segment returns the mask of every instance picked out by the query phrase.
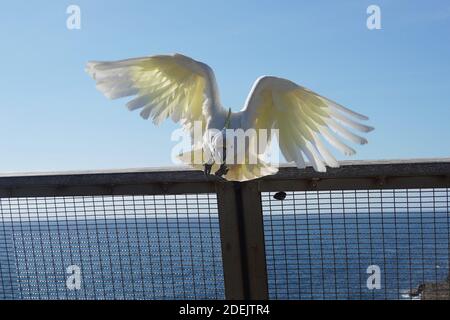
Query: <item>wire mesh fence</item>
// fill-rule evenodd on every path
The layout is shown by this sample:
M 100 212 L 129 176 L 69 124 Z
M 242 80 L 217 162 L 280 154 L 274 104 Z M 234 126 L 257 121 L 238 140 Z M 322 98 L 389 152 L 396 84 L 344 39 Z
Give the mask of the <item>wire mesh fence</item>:
M 0 199 L 0 298 L 7 299 L 224 299 L 223 275 L 218 218 L 217 201 L 215 194 L 189 194 L 185 195 L 137 196 L 88 196 L 66 197 L 7 198 Z
M 449 298 L 449 241 L 450 237 L 449 208 L 449 188 L 435 189 L 357 190 L 321 191 L 302 191 L 288 192 L 284 201 L 276 200 L 273 192 L 262 193 L 266 256 L 268 277 L 269 297 L 275 299 L 426 299 Z
M 450 182 L 450 159 L 424 162 L 385 162 L 346 164 L 323 173 L 316 173 L 311 169 L 281 168 L 278 175 L 242 183 L 232 183 L 204 176 L 202 172 L 185 170 L 86 173 L 51 175 L 0 176 L 0 299 L 309 299 L 450 299 L 449 267 L 450 219 L 449 204 Z M 276 195 L 281 190 L 287 190 L 286 197 Z

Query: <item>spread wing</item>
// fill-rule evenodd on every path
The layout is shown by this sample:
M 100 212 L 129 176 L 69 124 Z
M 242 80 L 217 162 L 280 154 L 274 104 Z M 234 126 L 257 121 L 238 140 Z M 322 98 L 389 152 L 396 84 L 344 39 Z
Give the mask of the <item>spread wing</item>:
M 247 99 L 246 105 L 243 110 L 243 120 L 244 128 L 267 129 L 279 129 L 279 144 L 282 152 L 287 161 L 296 163 L 298 167 L 305 167 L 305 156 L 317 171 L 326 171 L 325 165 L 332 167 L 339 167 L 338 163 L 334 157 L 327 148 L 323 140 L 327 141 L 331 145 L 346 155 L 353 155 L 355 151 L 343 142 L 342 139 L 361 144 L 367 143 L 366 139 L 350 131 L 349 128 L 364 132 L 368 132 L 374 129 L 353 119 L 368 120 L 366 116 L 357 113 L 288 80 L 274 77 L 263 76 L 256 81 Z
M 203 129 L 212 113 L 212 109 L 220 107 L 219 95 L 214 74 L 211 68 L 205 64 L 180 54 L 173 55 L 162 55 L 107 62 L 91 62 L 87 64 L 86 70 L 96 82 L 97 89 L 110 99 L 114 99 L 131 96 L 135 97 L 126 104 L 129 110 L 141 109 L 140 115 L 145 119 L 152 119 L 154 123 L 158 124 L 169 117 L 174 121 L 182 124 L 184 128 L 192 132 L 194 121 L 201 121 Z

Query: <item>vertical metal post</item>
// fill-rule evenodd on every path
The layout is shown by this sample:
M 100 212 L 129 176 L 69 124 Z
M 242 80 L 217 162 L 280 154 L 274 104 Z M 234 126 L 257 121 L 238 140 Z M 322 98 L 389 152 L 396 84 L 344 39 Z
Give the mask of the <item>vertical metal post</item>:
M 261 198 L 257 183 L 253 182 L 237 183 L 224 182 L 217 184 L 217 190 L 223 262 L 226 299 L 242 299 L 263 300 L 268 298 L 266 265 L 265 256 L 263 222 Z
M 249 299 L 256 300 L 263 300 L 268 299 L 268 292 L 265 247 L 263 217 L 262 210 L 261 195 L 258 186 L 258 182 L 249 182 L 241 183 L 241 194 L 242 206 L 240 213 L 243 218 L 246 254 L 246 260 L 248 280 Z
M 232 183 L 224 182 L 218 182 L 216 186 L 217 197 L 220 228 L 220 232 L 224 278 L 225 293 L 226 299 L 235 300 L 241 300 L 246 298 L 246 294 L 244 288 L 244 276 L 243 255 L 241 245 L 242 241 L 241 236 L 239 218 L 236 206 L 236 196 Z

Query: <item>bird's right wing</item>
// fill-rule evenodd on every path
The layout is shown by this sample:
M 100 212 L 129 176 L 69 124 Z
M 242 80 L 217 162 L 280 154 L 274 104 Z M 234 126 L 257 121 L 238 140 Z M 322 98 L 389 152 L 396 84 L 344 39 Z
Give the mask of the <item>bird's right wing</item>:
M 297 167 L 305 167 L 304 155 L 317 171 L 326 171 L 325 165 L 336 168 L 339 164 L 323 143 L 322 138 L 335 148 L 347 155 L 351 155 L 356 152 L 340 140 L 339 137 L 359 144 L 367 143 L 366 139 L 355 134 L 346 128 L 355 129 L 366 133 L 374 129 L 351 119 L 368 120 L 366 116 L 359 114 L 336 103 L 318 94 L 285 79 L 265 76 L 258 79 L 255 83 L 247 99 L 246 105 L 243 110 L 243 120 L 244 128 L 267 129 L 278 129 L 280 149 L 287 161 L 296 163 Z
M 146 119 L 151 118 L 156 125 L 170 116 L 175 122 L 180 122 L 184 128 L 192 132 L 194 121 L 201 121 L 203 130 L 214 109 L 220 106 L 219 95 L 213 71 L 207 65 L 180 54 L 173 55 L 163 55 L 108 62 L 91 62 L 87 64 L 86 70 L 97 83 L 97 89 L 107 97 L 113 99 L 130 96 L 136 97 L 127 103 L 128 110 L 141 109 L 141 116 Z

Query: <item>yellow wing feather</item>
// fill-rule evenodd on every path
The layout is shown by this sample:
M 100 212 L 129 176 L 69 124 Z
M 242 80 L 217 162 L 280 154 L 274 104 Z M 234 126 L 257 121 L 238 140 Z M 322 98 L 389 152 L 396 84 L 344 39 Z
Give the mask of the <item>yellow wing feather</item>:
M 324 140 L 345 154 L 353 154 L 354 150 L 342 142 L 340 138 L 361 144 L 367 143 L 366 139 L 351 132 L 348 128 L 369 133 L 373 128 L 354 121 L 350 117 L 367 121 L 366 117 L 342 106 L 312 91 L 285 79 L 265 76 L 258 79 L 255 83 L 243 110 L 245 128 L 266 129 L 279 129 L 279 144 L 282 152 L 287 161 L 296 163 L 298 167 L 305 167 L 305 156 L 317 171 L 326 171 L 325 165 L 332 167 L 338 166 L 338 162 L 325 146 Z
M 219 95 L 213 72 L 207 65 L 180 54 L 171 55 L 163 55 L 108 62 L 88 62 L 86 70 L 97 82 L 97 88 L 109 98 L 113 99 L 130 96 L 135 98 L 127 103 L 128 109 L 133 110 L 141 109 L 140 115 L 146 119 L 150 119 L 157 125 L 169 117 L 176 122 L 180 122 L 187 130 L 192 130 L 194 121 L 201 121 L 204 129 L 207 117 L 212 113 L 212 109 L 220 106 Z

